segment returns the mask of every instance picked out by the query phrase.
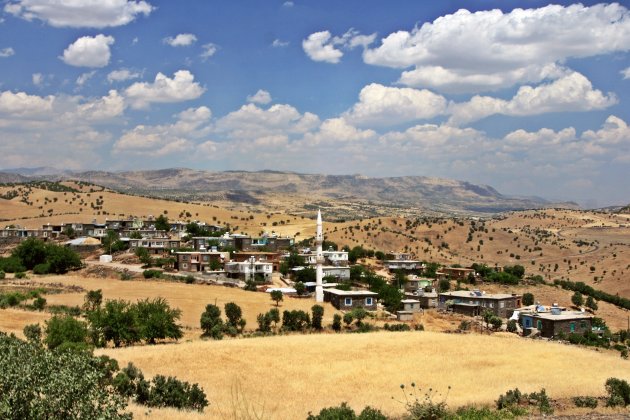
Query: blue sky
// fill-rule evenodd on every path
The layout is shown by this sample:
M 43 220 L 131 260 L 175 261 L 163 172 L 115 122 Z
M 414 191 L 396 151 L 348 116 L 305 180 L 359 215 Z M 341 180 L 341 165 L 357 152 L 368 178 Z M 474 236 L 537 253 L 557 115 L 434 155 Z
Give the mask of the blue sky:
M 419 175 L 459 179 L 491 185 L 507 195 L 534 195 L 598 206 L 630 203 L 630 106 L 630 11 L 626 3 L 507 1 L 244 1 L 6 0 L 0 6 L 0 168 L 52 166 L 62 169 L 126 170 L 183 167 L 209 170 L 268 169 L 337 174 L 359 173 L 370 176 Z

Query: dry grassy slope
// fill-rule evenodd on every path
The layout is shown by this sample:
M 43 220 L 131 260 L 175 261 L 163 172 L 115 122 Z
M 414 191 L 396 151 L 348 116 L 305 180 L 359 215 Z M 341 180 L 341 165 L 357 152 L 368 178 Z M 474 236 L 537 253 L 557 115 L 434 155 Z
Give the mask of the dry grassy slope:
M 342 334 L 288 336 L 240 340 L 197 342 L 137 348 L 98 350 L 99 354 L 106 354 L 116 359 L 123 365 L 132 360 L 147 375 L 175 375 L 182 379 L 200 383 L 208 395 L 210 405 L 204 414 L 161 412 L 155 409 L 152 414 L 156 418 L 173 415 L 177 418 L 245 418 L 243 409 L 233 409 L 239 402 L 266 415 L 262 418 L 304 419 L 309 411 L 317 412 L 322 408 L 346 401 L 357 410 L 368 404 L 392 415 L 400 415 L 404 410 L 404 397 L 398 385 L 414 382 L 424 390 L 418 394 L 421 399 L 425 389 L 432 388 L 440 392 L 439 402 L 451 385 L 447 403 L 452 407 L 470 404 L 492 404 L 500 394 L 515 387 L 525 392 L 537 391 L 544 387 L 553 399 L 580 395 L 604 395 L 604 380 L 612 376 L 628 379 L 628 362 L 613 354 L 559 344 L 520 339 L 513 336 L 489 336 L 412 332 L 404 333 Z

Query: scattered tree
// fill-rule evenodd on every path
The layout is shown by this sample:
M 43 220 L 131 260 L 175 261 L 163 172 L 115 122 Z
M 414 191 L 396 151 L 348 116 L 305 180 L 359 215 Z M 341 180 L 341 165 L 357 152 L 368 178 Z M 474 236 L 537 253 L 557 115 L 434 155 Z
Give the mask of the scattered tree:
M 272 300 L 276 302 L 276 307 L 278 307 L 280 301 L 283 301 L 283 295 L 282 291 L 278 290 L 272 290 L 270 294 Z

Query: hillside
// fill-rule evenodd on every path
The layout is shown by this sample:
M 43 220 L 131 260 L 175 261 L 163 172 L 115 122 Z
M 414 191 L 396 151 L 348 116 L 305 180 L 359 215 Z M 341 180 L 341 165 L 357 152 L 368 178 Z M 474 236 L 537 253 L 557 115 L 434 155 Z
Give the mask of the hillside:
M 478 185 L 463 181 L 416 176 L 384 178 L 372 178 L 359 175 L 324 175 L 269 171 L 249 172 L 243 171 L 210 172 L 187 169 L 165 169 L 149 171 L 119 172 L 89 171 L 85 172 L 67 172 L 42 175 L 42 170 L 13 170 L 31 179 L 74 180 L 98 184 L 121 192 L 187 201 L 213 202 L 233 208 L 266 211 L 271 210 L 311 216 L 318 207 L 325 208 L 332 219 L 353 219 L 378 216 L 415 214 L 419 211 L 443 214 L 492 214 L 505 211 L 549 207 L 578 207 L 573 203 L 552 203 L 539 198 L 521 198 L 505 196 L 490 186 Z M 16 173 L 5 174 L 0 173 L 0 182 L 11 182 Z

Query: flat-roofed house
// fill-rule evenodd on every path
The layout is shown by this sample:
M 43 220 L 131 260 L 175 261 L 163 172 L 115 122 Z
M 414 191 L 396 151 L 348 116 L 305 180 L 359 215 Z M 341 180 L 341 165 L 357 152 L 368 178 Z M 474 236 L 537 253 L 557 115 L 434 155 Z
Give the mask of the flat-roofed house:
M 333 288 L 329 289 L 324 289 L 324 301 L 329 302 L 336 308 L 340 310 L 351 310 L 355 308 L 362 308 L 369 311 L 375 311 L 377 308 L 377 301 L 378 295 L 377 293 L 365 290 L 360 290 L 348 291 Z
M 438 299 L 438 308 L 443 309 L 451 308 L 454 312 L 472 316 L 481 315 L 485 310 L 489 310 L 499 317 L 506 318 L 510 317 L 515 310 L 521 306 L 522 296 L 515 294 L 490 294 L 477 290 L 471 291 L 457 291 L 440 293 Z

